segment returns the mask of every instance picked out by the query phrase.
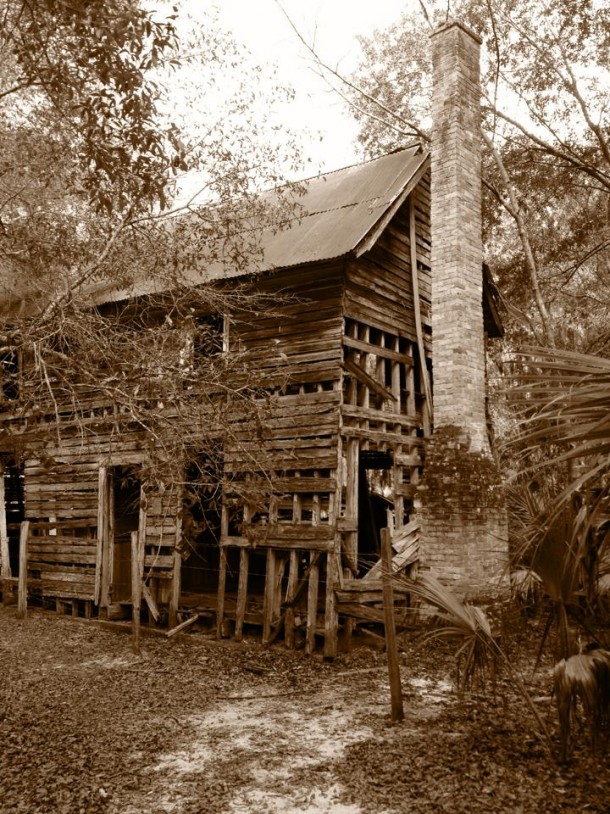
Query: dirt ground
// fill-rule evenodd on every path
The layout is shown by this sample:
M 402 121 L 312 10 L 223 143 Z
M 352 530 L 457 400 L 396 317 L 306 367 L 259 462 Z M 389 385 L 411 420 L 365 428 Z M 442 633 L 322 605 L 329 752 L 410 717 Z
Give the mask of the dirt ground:
M 605 754 L 594 759 L 587 746 L 579 744 L 569 767 L 558 767 L 547 750 L 523 704 L 500 682 L 496 699 L 474 693 L 458 699 L 452 687 L 452 657 L 444 648 L 417 652 L 408 640 L 401 658 L 406 720 L 393 726 L 389 718 L 389 687 L 384 653 L 362 646 L 330 663 L 276 646 L 265 649 L 256 640 L 216 642 L 209 633 L 194 631 L 174 637 L 144 636 L 141 656 L 133 655 L 129 636 L 92 623 L 35 611 L 19 622 L 12 607 L 0 609 L 0 814 L 264 814 L 295 812 L 331 814 L 382 814 L 431 812 L 610 812 L 610 775 Z M 531 688 L 543 717 L 554 727 L 548 672 L 541 674 Z

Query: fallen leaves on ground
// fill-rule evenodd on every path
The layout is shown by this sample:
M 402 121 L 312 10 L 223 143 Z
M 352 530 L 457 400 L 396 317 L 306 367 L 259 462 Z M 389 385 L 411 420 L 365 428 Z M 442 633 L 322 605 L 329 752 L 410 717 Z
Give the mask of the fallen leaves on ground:
M 502 682 L 494 694 L 472 693 L 458 698 L 452 688 L 450 652 L 440 647 L 416 652 L 408 641 L 401 660 L 406 720 L 393 726 L 389 719 L 389 689 L 384 654 L 362 647 L 329 663 L 277 646 L 265 649 L 255 640 L 217 642 L 207 633 L 195 630 L 174 638 L 144 636 L 141 656 L 132 654 L 130 638 L 97 624 L 35 611 L 19 622 L 11 607 L 0 609 L 0 810 L 5 814 L 252 814 L 291 812 L 349 814 L 532 812 L 607 812 L 610 776 L 604 755 L 592 756 L 581 732 L 578 751 L 567 769 L 556 765 L 522 701 Z M 555 727 L 548 672 L 542 672 L 531 687 L 551 728 Z

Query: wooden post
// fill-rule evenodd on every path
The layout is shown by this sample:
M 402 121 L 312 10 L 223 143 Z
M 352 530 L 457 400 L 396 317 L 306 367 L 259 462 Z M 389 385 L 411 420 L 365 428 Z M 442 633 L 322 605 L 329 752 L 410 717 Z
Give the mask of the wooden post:
M 101 596 L 101 585 L 107 525 L 107 514 L 108 504 L 107 493 L 108 483 L 106 467 L 100 465 L 98 473 L 98 501 L 96 563 L 95 574 L 94 600 L 96 605 L 99 605 Z
M 337 579 L 336 568 L 336 563 L 337 559 L 335 550 L 327 552 L 326 573 L 325 621 L 324 654 L 324 659 L 333 659 L 337 656 L 338 642 L 338 617 L 336 609 L 335 592 L 335 583 Z
M 288 579 L 286 593 L 286 600 L 290 600 L 295 594 L 298 582 L 299 555 L 297 550 L 291 550 L 290 553 Z M 295 613 L 294 606 L 290 605 L 285 612 L 285 641 L 286 647 L 290 649 L 294 648 L 295 642 Z
M 395 626 L 393 587 L 391 534 L 388 529 L 382 529 L 381 534 L 382 562 L 383 598 L 386 646 L 391 695 L 391 718 L 393 722 L 404 720 L 402 694 Z
M 5 465 L 3 461 L 0 461 L 0 576 L 3 580 L 7 580 L 11 578 L 10 556 L 6 518 L 5 487 L 4 475 L 5 471 Z M 10 589 L 10 582 L 2 582 L 1 586 L 2 590 L 3 604 L 7 604 L 7 594 Z
M 103 495 L 104 499 L 102 513 L 102 556 L 101 577 L 100 596 L 99 605 L 107 609 L 110 603 L 112 581 L 113 577 L 114 520 L 114 487 L 115 473 L 111 470 L 107 474 Z
M 245 548 L 240 548 L 240 565 L 236 606 L 235 635 L 235 640 L 241 641 L 243 637 L 243 628 L 246 609 L 249 565 L 249 549 Z
M 221 544 L 219 555 L 219 573 L 218 582 L 217 605 L 216 635 L 217 639 L 221 639 L 222 635 L 224 618 L 225 596 L 226 588 L 227 560 L 227 547 Z
M 319 583 L 319 573 L 318 558 L 315 551 L 310 553 L 310 571 L 308 585 L 307 618 L 306 640 L 305 651 L 308 655 L 312 654 L 315 648 L 315 637 L 317 618 L 317 614 Z
M 182 523 L 181 518 L 177 517 L 176 524 L 175 541 L 173 555 L 172 586 L 172 590 L 169 605 L 169 628 L 175 628 L 178 622 L 178 612 L 181 590 L 181 579 L 182 559 L 179 547 L 181 541 Z
M 270 641 L 273 615 L 275 604 L 276 572 L 277 560 L 275 551 L 271 548 L 267 548 L 265 589 L 263 601 L 263 624 L 262 643 L 267 645 Z
M 417 263 L 416 228 L 415 210 L 413 192 L 409 197 L 409 226 L 410 256 L 413 292 L 413 307 L 420 364 L 421 378 L 425 399 L 422 411 L 422 419 L 424 426 L 424 435 L 430 435 L 433 409 L 431 387 L 426 361 L 425 348 L 421 319 L 421 305 L 419 291 L 419 277 Z
M 138 530 L 131 532 L 131 572 L 132 606 L 132 632 L 133 650 L 135 654 L 140 654 L 140 620 L 144 550 L 142 535 Z
M 19 566 L 18 589 L 18 596 L 17 619 L 25 619 L 27 612 L 27 544 L 30 524 L 28 520 L 21 522 L 19 545 Z

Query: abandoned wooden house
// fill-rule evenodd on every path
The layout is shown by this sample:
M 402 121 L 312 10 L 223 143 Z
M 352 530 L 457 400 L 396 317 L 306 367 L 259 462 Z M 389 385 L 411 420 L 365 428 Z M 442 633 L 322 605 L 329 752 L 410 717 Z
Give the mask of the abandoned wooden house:
M 327 656 L 336 654 L 338 633 L 375 580 L 365 573 L 378 558 L 380 530 L 388 527 L 395 541 L 414 542 L 417 528 L 426 565 L 475 591 L 501 572 L 506 554 L 501 498 L 487 499 L 498 483 L 489 449 L 485 403 L 485 338 L 501 335 L 491 279 L 482 261 L 478 64 L 479 41 L 460 24 L 451 23 L 434 33 L 435 117 L 432 151 L 419 144 L 309 180 L 299 201 L 303 214 L 282 231 L 262 233 L 263 263 L 234 273 L 263 293 L 289 292 L 291 299 L 279 301 L 272 318 L 231 322 L 226 353 L 239 344 L 259 366 L 265 386 L 277 388 L 264 437 L 256 451 L 260 474 L 270 483 L 267 506 L 238 504 L 230 484 L 257 474 L 244 459 L 248 438 L 224 448 L 218 482 L 225 485 L 220 501 L 200 501 L 195 532 L 188 497 L 173 490 L 142 497 L 139 469 L 147 453 L 139 447 L 137 427 L 115 433 L 117 417 L 109 405 L 92 400 L 85 427 L 71 428 L 69 409 L 61 433 L 28 450 L 28 422 L 11 420 L 11 393 L 5 393 L 2 440 L 5 512 L 0 512 L 4 589 L 20 575 L 31 599 L 51 600 L 77 614 L 110 616 L 131 606 L 134 559 L 138 556 L 144 609 L 153 623 L 174 625 L 192 612 L 212 616 L 220 634 L 229 630 L 239 640 L 247 624 L 261 625 L 264 642 L 282 634 L 290 647 L 301 635 L 309 652 L 320 638 Z

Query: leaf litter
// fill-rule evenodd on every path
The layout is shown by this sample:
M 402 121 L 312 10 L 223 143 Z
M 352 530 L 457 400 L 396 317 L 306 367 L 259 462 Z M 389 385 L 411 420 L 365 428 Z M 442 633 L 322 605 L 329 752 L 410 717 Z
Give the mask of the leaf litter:
M 130 638 L 100 625 L 42 612 L 30 612 L 26 621 L 17 621 L 13 607 L 0 608 L 0 811 L 4 814 L 273 814 L 383 814 L 523 812 L 607 812 L 610 777 L 604 754 L 592 755 L 582 735 L 571 765 L 560 768 L 547 753 L 522 702 L 503 684 L 494 694 L 455 694 L 451 685 L 451 653 L 441 647 L 416 652 L 408 640 L 400 658 L 406 721 L 392 726 L 385 655 L 361 646 L 330 663 L 276 646 L 264 648 L 255 640 L 217 642 L 208 634 L 195 630 L 171 640 L 153 636 L 143 637 L 142 656 L 132 654 Z M 554 726 L 553 707 L 548 703 L 549 675 L 543 672 L 532 687 L 550 726 Z

